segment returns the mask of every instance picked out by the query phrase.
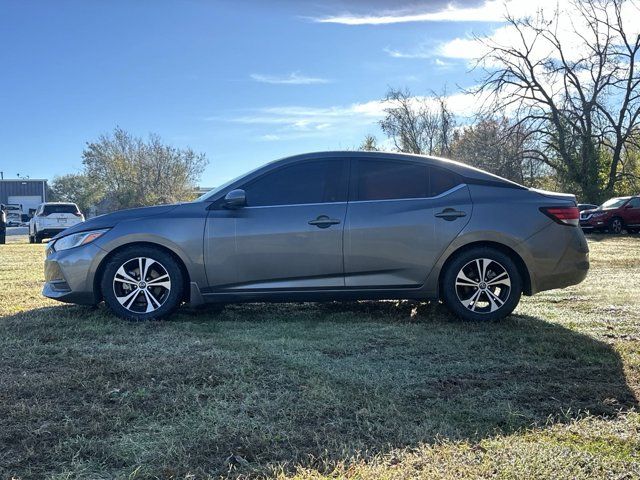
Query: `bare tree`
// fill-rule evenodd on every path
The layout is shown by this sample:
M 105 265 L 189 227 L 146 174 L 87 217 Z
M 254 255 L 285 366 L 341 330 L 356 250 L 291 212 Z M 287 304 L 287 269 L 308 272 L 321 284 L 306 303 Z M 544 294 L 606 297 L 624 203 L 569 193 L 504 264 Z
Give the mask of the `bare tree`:
M 515 125 L 513 121 L 503 117 L 501 118 L 483 118 L 474 124 L 458 130 L 454 138 L 452 153 L 454 158 L 468 164 L 514 181 L 532 186 L 536 185 L 539 178 L 545 169 L 539 158 L 530 154 L 532 140 L 529 136 L 524 124 Z
M 489 100 L 485 105 L 485 113 L 509 111 L 521 122 L 529 124 L 528 134 L 540 139 L 534 153 L 557 172 L 567 183 L 577 186 L 586 199 L 595 201 L 612 194 L 621 173 L 625 146 L 638 142 L 640 106 L 640 75 L 635 64 L 640 48 L 640 37 L 635 19 L 640 11 L 633 0 L 571 0 L 565 9 L 559 8 L 549 16 L 540 11 L 534 18 L 516 18 L 509 15 L 506 19 L 514 41 L 506 45 L 493 38 L 479 38 L 488 51 L 478 62 L 486 72 L 481 86 L 473 92 Z
M 451 148 L 451 142 L 455 125 L 455 120 L 447 105 L 445 97 L 423 98 L 415 97 L 407 90 L 390 89 L 384 101 L 389 105 L 385 110 L 385 118 L 379 122 L 382 130 L 393 142 L 397 150 L 408 153 L 449 156 Z

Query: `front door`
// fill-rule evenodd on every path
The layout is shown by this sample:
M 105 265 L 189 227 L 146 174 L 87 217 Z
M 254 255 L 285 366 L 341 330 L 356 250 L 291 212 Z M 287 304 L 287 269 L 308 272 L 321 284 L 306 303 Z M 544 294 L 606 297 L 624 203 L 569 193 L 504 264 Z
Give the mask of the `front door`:
M 247 206 L 234 210 L 212 210 L 208 219 L 206 233 L 206 265 L 210 289 L 214 291 L 242 291 L 344 287 L 343 251 L 343 231 L 347 207 L 348 159 L 317 159 L 281 167 L 240 186 L 246 192 Z
M 354 162 L 345 230 L 345 283 L 347 287 L 357 288 L 378 287 L 417 287 L 423 283 L 442 252 L 457 235 L 468 221 L 471 214 L 471 202 L 468 189 L 455 173 L 420 162 L 397 160 L 360 159 Z

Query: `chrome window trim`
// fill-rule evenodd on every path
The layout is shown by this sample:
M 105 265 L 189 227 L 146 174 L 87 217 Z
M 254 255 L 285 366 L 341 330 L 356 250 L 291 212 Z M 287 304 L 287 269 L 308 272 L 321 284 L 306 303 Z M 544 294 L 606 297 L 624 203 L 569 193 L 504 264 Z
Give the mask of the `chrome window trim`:
M 438 195 L 430 197 L 399 198 L 395 199 L 389 199 L 367 200 L 357 200 L 351 201 L 348 203 L 365 203 L 380 202 L 401 201 L 424 200 L 432 200 L 442 198 L 464 187 L 469 186 L 465 183 L 461 183 Z
M 349 202 L 344 201 L 340 202 L 317 202 L 313 203 L 291 204 L 272 205 L 252 206 L 245 206 L 237 210 L 254 209 L 272 208 L 287 207 L 310 206 L 327 205 L 339 205 L 343 204 L 345 205 Z
M 330 205 L 339 205 L 351 203 L 356 203 L 389 202 L 404 201 L 427 200 L 432 200 L 442 198 L 464 187 L 469 186 L 465 183 L 462 183 L 436 196 L 430 197 L 423 197 L 405 198 L 391 199 L 369 200 L 364 200 L 336 202 L 321 202 L 297 204 L 268 205 L 258 206 L 247 206 L 241 208 L 243 209 L 258 209 L 267 208 L 290 207 L 307 206 Z

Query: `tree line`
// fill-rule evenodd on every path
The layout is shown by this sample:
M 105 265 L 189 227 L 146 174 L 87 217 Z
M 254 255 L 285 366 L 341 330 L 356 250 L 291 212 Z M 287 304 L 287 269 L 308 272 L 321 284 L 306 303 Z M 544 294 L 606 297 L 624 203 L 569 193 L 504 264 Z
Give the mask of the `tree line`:
M 407 89 L 391 88 L 384 98 L 384 117 L 378 124 L 385 138 L 381 144 L 370 134 L 359 147 L 365 150 L 389 149 L 402 152 L 449 157 L 529 186 L 575 193 L 581 202 L 598 203 L 614 195 L 637 194 L 640 190 L 640 71 L 636 64 L 640 50 L 640 35 L 636 20 L 640 11 L 634 0 L 568 0 L 551 11 L 540 10 L 535 16 L 523 18 L 507 15 L 503 31 L 511 32 L 506 41 L 493 36 L 475 38 L 482 49 L 474 67 L 482 79 L 477 86 L 464 92 L 480 102 L 472 118 L 458 118 L 449 107 L 447 95 L 415 96 Z M 51 187 L 52 198 L 76 202 L 84 212 L 97 205 L 101 211 L 189 200 L 193 198 L 196 185 L 208 162 L 204 154 L 165 145 L 156 134 L 142 140 L 117 127 L 113 132 L 87 144 L 82 155 L 82 172 L 55 178 Z
M 640 37 L 636 23 L 640 10 L 633 0 L 571 0 L 549 12 L 539 11 L 534 17 L 518 18 L 507 15 L 505 30 L 511 32 L 511 41 L 504 43 L 491 36 L 475 38 L 484 51 L 474 67 L 482 73 L 479 85 L 465 92 L 483 101 L 472 121 L 461 122 L 451 113 L 445 96 L 421 100 L 406 90 L 391 89 L 385 98 L 385 117 L 379 124 L 389 143 L 398 151 L 450 157 L 527 185 L 559 189 L 576 193 L 581 201 L 598 203 L 612 195 L 638 193 L 640 187 L 640 72 L 636 63 L 640 49 Z M 368 136 L 360 147 L 366 149 L 380 149 L 374 137 Z

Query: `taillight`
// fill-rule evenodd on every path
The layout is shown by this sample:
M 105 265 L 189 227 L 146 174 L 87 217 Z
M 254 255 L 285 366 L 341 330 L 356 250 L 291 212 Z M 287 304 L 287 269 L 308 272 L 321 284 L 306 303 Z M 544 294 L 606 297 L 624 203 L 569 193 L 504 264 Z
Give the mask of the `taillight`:
M 549 217 L 557 223 L 564 225 L 575 226 L 579 226 L 579 220 L 580 214 L 578 208 L 574 206 L 570 207 L 568 206 L 566 207 L 541 207 L 540 211 Z

